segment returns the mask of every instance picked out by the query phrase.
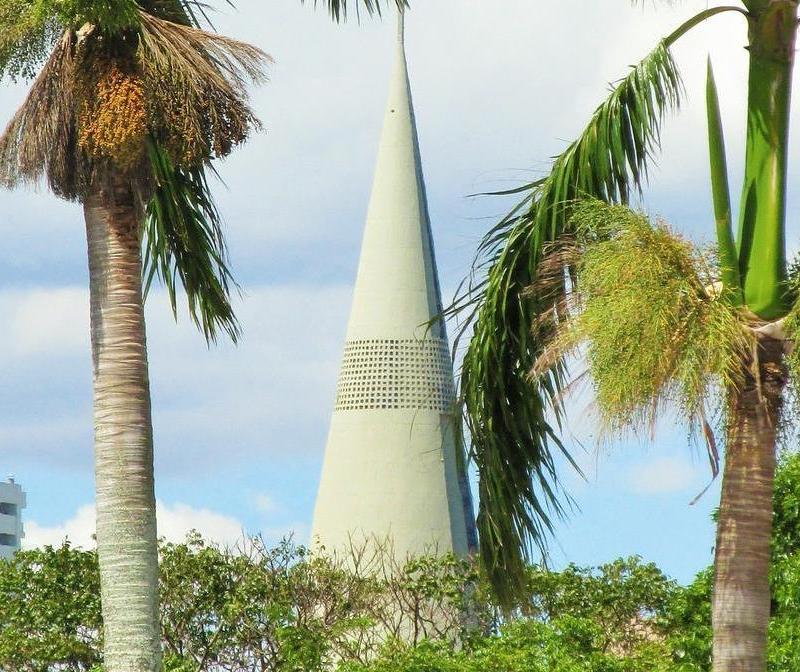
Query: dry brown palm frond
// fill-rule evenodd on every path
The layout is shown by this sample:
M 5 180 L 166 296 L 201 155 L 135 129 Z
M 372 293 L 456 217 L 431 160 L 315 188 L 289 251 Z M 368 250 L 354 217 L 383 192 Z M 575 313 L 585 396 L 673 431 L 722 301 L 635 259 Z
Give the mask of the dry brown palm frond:
M 585 246 L 572 234 L 567 234 L 546 245 L 543 249 L 543 255 L 532 284 L 521 293 L 523 297 L 536 297 L 543 307 L 536 317 L 531 327 L 532 335 L 548 340 L 554 330 L 576 313 L 579 308 L 580 295 L 575 290 L 575 279 L 568 269 L 577 268 Z
M 225 156 L 248 136 L 250 131 L 260 125 L 249 105 L 246 87 L 248 81 L 260 82 L 266 79 L 265 69 L 271 60 L 263 51 L 251 45 L 190 27 L 172 23 L 142 12 L 139 47 L 136 58 L 147 89 L 152 126 L 157 130 L 157 138 L 168 150 L 177 164 L 190 165 L 206 159 Z
M 580 311 L 580 294 L 575 290 L 573 278 L 569 275 L 567 269 L 578 267 L 584 247 L 574 234 L 567 234 L 549 243 L 544 247 L 542 260 L 536 270 L 536 276 L 532 285 L 525 289 L 522 295 L 540 297 L 542 304 L 548 306 L 540 311 L 531 325 L 532 334 L 542 343 L 542 348 L 529 373 L 529 378 L 533 381 L 537 381 L 561 361 L 573 354 L 581 343 L 573 322 Z
M 529 378 L 534 381 L 539 379 L 561 361 L 576 353 L 580 347 L 583 340 L 578 331 L 569 323 L 565 322 L 555 329 L 535 361 L 529 373 Z
M 543 246 L 542 259 L 536 270 L 536 274 L 531 285 L 525 289 L 523 295 L 541 297 L 542 302 L 546 303 L 550 297 L 558 297 L 565 293 L 565 285 L 570 279 L 567 274 L 567 269 L 572 268 L 579 262 L 583 247 L 574 234 L 567 234 Z
M 28 181 L 36 181 L 44 174 L 55 195 L 74 200 L 81 192 L 81 183 L 85 172 L 78 149 L 74 115 L 75 34 L 69 31 L 64 34 L 33 84 L 25 101 L 8 125 L 0 139 L 0 181 L 9 186 Z

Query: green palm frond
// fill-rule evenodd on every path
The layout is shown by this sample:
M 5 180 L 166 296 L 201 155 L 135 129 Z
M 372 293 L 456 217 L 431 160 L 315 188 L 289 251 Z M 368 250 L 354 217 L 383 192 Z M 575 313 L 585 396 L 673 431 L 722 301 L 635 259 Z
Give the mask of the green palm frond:
M 480 501 L 478 519 L 482 560 L 500 600 L 509 606 L 523 589 L 524 567 L 536 547 L 544 553 L 555 519 L 565 514 L 568 505 L 557 472 L 558 454 L 578 468 L 558 434 L 563 419 L 562 393 L 566 382 L 566 362 L 559 357 L 533 380 L 529 372 L 554 335 L 546 326 L 537 324 L 538 316 L 560 309 L 576 271 L 568 263 L 560 267 L 545 293 L 535 289 L 546 248 L 570 231 L 571 203 L 588 196 L 610 203 L 626 203 L 645 183 L 649 159 L 659 144 L 660 125 L 666 111 L 678 108 L 682 92 L 680 76 L 668 48 L 692 27 L 721 12 L 743 11 L 735 6 L 703 10 L 667 37 L 622 80 L 615 85 L 606 101 L 596 110 L 582 135 L 554 160 L 549 176 L 508 193 L 522 194 L 521 203 L 483 238 L 472 275 L 483 275 L 483 280 L 470 282 L 446 313 L 465 316 L 456 342 L 469 338 L 461 370 L 460 397 L 472 443 L 471 455 L 478 468 Z
M 315 8 L 319 5 L 323 5 L 327 10 L 336 22 L 346 21 L 348 16 L 348 11 L 354 4 L 357 18 L 360 18 L 361 11 L 366 11 L 368 15 L 381 15 L 383 10 L 384 5 L 390 6 L 394 5 L 399 9 L 406 9 L 409 5 L 409 0 L 350 0 L 350 4 L 347 0 L 300 0 L 304 4 L 308 1 L 312 1 Z
M 150 288 L 153 278 L 157 276 L 164 284 L 169 295 L 173 311 L 177 318 L 177 294 L 178 280 L 185 291 L 191 317 L 209 342 L 216 341 L 219 331 L 223 329 L 234 342 L 238 339 L 240 329 L 231 304 L 230 290 L 235 284 L 227 264 L 226 250 L 219 214 L 213 202 L 203 167 L 185 168 L 175 166 L 166 151 L 152 141 L 149 145 L 150 159 L 156 184 L 152 197 L 147 206 L 144 227 L 144 259 L 145 293 Z
M 738 306 L 743 303 L 738 255 L 732 225 L 731 204 L 725 144 L 718 93 L 710 57 L 707 64 L 707 75 L 706 98 L 712 195 L 716 225 L 718 251 L 722 270 L 722 283 L 730 290 L 729 296 Z
M 678 106 L 681 92 L 680 76 L 665 43 L 661 43 L 614 88 L 609 97 L 596 111 L 584 133 L 555 160 L 550 175 L 526 187 L 523 201 L 486 236 L 480 248 L 477 272 L 486 271 L 486 279 L 469 289 L 449 312 L 469 312 L 461 337 L 472 329 L 461 371 L 460 392 L 472 445 L 472 455 L 480 473 L 478 522 L 482 558 L 502 602 L 509 605 L 522 586 L 523 570 L 534 545 L 543 550 L 554 518 L 564 514 L 555 453 L 561 453 L 575 464 L 557 433 L 562 417 L 560 396 L 565 382 L 565 363 L 559 359 L 534 382 L 527 376 L 546 343 L 548 334 L 532 332 L 536 316 L 550 309 L 566 291 L 567 275 L 548 294 L 524 293 L 537 279 L 537 269 L 545 247 L 569 230 L 569 203 L 582 196 L 591 196 L 611 202 L 624 202 L 645 179 L 648 158 L 658 144 L 659 127 L 664 111 Z
M 212 199 L 205 172 L 210 166 L 210 159 L 227 155 L 260 124 L 247 103 L 247 82 L 265 80 L 264 67 L 270 60 L 264 52 L 250 45 L 143 13 L 140 46 L 138 57 L 145 81 L 151 91 L 150 106 L 166 131 L 149 143 L 149 161 L 155 187 L 148 205 L 145 226 L 145 275 L 147 288 L 157 275 L 168 290 L 173 310 L 176 315 L 176 279 L 179 278 L 186 293 L 190 314 L 208 341 L 215 341 L 221 329 L 235 342 L 241 332 L 231 304 L 230 289 L 234 283 L 227 264 L 224 239 L 219 216 Z M 188 14 L 191 23 L 196 22 L 196 16 Z

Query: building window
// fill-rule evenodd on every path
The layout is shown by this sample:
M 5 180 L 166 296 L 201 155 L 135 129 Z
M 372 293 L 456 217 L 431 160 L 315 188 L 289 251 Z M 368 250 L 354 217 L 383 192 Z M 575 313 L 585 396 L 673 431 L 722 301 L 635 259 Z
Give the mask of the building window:
M 12 503 L 0 502 L 0 514 L 12 516 L 17 516 L 17 505 Z
M 16 536 L 8 534 L 0 534 L 0 546 L 13 547 L 17 547 L 17 540 Z

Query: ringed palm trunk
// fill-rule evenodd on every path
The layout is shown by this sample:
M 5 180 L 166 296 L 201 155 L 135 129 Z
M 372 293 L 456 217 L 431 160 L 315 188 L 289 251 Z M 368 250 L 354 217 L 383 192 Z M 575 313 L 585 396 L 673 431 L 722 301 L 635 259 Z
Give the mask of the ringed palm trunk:
M 772 501 L 776 454 L 776 438 L 786 378 L 781 341 L 763 339 L 758 346 L 758 372 L 752 370 L 750 362 L 743 362 L 744 381 L 740 389 L 731 390 L 729 394 L 730 427 L 728 433 L 715 554 L 715 576 L 712 617 L 714 634 L 713 649 L 713 672 L 764 672 L 766 667 L 767 631 L 770 612 L 769 566 L 773 508 Z
M 94 380 L 94 408 L 97 522 L 96 532 L 101 579 L 102 610 L 104 625 L 104 671 L 109 672 L 158 672 L 161 663 L 158 611 L 158 568 L 151 413 L 142 294 L 140 233 L 131 188 L 124 180 L 116 180 L 112 185 L 98 189 L 84 201 L 84 209 L 87 233 L 90 280 L 91 334 Z

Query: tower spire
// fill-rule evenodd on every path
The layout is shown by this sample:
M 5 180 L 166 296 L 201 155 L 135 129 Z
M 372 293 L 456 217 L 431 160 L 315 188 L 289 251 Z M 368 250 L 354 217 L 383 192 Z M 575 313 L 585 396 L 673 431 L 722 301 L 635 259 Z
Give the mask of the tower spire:
M 388 539 L 398 557 L 434 551 L 464 555 L 475 547 L 474 522 L 469 492 L 457 458 L 458 445 L 455 434 L 455 393 L 447 334 L 440 319 L 441 301 L 420 152 L 404 48 L 404 14 L 398 9 L 397 54 L 384 119 L 335 404 L 314 515 L 312 539 L 330 550 L 347 549 L 352 537 Z
M 399 6 L 398 11 L 397 27 L 398 31 L 398 43 L 402 51 L 404 51 L 405 43 L 405 9 Z

